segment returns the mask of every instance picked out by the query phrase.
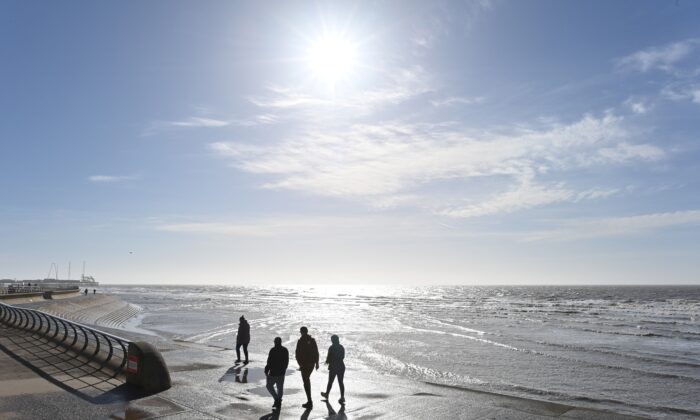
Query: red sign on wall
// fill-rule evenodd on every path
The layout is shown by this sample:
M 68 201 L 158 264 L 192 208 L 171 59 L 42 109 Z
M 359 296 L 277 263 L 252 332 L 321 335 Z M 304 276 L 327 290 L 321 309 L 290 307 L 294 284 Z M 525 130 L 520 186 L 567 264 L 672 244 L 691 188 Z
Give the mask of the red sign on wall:
M 132 356 L 128 356 L 127 367 L 127 372 L 132 373 L 137 373 L 138 369 L 138 357 L 136 356 L 130 355 Z

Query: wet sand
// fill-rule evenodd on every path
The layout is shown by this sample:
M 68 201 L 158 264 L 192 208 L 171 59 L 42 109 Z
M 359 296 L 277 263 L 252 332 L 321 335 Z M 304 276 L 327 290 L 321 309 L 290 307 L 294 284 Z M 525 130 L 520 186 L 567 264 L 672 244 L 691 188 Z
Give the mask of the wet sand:
M 113 392 L 109 399 L 91 399 L 56 384 L 54 378 L 40 377 L 35 370 L 18 363 L 5 353 L 0 351 L 1 380 L 0 385 L 0 418 L 75 418 L 76 413 L 90 413 L 89 418 L 139 419 L 153 417 L 176 419 L 202 418 L 263 419 L 481 419 L 487 418 L 532 419 L 555 418 L 584 419 L 631 419 L 636 417 L 554 403 L 418 382 L 395 376 L 381 376 L 349 366 L 345 376 L 347 403 L 343 407 L 337 402 L 339 395 L 336 382 L 328 402 L 322 401 L 320 391 L 325 389 L 328 371 L 323 367 L 311 375 L 314 404 L 313 410 L 305 410 L 301 406 L 305 399 L 300 373 L 295 370 L 296 364 L 292 359 L 286 378 L 282 410 L 278 414 L 271 410 L 272 399 L 265 388 L 264 367 L 267 354 L 250 354 L 251 361 L 248 365 L 235 364 L 236 355 L 233 349 L 183 341 L 171 340 L 101 327 L 106 331 L 132 339 L 152 342 L 160 349 L 170 369 L 173 385 L 171 389 L 156 395 L 140 396 L 123 392 Z M 96 319 L 105 315 L 95 313 Z

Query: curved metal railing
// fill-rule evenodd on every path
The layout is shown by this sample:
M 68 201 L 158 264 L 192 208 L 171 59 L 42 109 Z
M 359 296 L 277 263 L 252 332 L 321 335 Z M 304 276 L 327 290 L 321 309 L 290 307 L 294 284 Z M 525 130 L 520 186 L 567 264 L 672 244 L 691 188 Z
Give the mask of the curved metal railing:
M 47 287 L 43 285 L 38 284 L 30 286 L 22 284 L 11 284 L 9 285 L 4 285 L 0 286 L 0 295 L 26 294 L 27 293 L 40 293 L 48 291 L 65 292 L 71 291 L 80 292 L 80 288 L 75 286 L 63 287 Z
M 17 307 L 5 304 L 0 302 L 0 322 L 10 327 L 21 329 L 45 338 L 55 343 L 55 347 L 61 346 L 75 351 L 93 361 L 99 363 L 99 367 L 94 370 L 103 370 L 106 366 L 114 369 L 113 379 L 122 373 L 127 363 L 129 340 L 103 332 L 87 326 L 36 310 Z

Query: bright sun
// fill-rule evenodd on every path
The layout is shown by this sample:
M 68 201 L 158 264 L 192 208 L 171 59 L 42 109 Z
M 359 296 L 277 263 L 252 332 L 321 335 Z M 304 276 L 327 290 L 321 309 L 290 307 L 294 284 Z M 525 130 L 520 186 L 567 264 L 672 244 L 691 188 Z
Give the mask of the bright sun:
M 357 65 L 357 53 L 356 46 L 350 40 L 338 35 L 332 34 L 327 34 L 312 41 L 308 50 L 307 61 L 311 72 L 314 78 L 321 80 L 330 85 L 334 85 L 350 76 Z

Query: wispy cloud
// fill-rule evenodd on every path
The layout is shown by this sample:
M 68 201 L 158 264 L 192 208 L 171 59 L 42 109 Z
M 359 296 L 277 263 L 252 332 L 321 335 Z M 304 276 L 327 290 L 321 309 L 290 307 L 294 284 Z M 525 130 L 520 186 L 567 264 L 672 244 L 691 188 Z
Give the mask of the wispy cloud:
M 411 218 L 403 218 L 375 216 L 271 216 L 234 222 L 220 221 L 211 221 L 180 223 L 160 223 L 153 226 L 156 230 L 175 233 L 205 235 L 215 235 L 241 237 L 272 237 L 301 235 L 305 236 L 314 235 L 327 235 L 329 232 L 366 235 L 381 229 L 383 231 L 406 232 L 427 231 L 436 228 L 428 223 Z
M 484 102 L 485 98 L 481 96 L 473 97 L 461 97 L 457 96 L 455 97 L 450 97 L 442 99 L 436 99 L 430 101 L 433 106 L 438 107 L 458 105 L 471 105 L 478 104 Z
M 670 83 L 662 89 L 661 94 L 664 98 L 674 101 L 685 101 L 689 100 L 696 104 L 700 104 L 700 84 L 692 83 L 677 83 Z
M 464 207 L 450 208 L 440 211 L 441 215 L 452 217 L 466 218 L 499 213 L 508 213 L 539 206 L 565 201 L 572 201 L 576 194 L 570 189 L 564 188 L 562 184 L 548 185 L 550 186 L 540 185 L 526 180 L 511 190 L 486 200 L 470 205 Z
M 505 192 L 475 203 L 462 206 L 455 206 L 443 209 L 437 212 L 438 214 L 451 217 L 466 218 L 502 213 L 510 213 L 546 205 L 565 202 L 575 203 L 587 200 L 592 200 L 606 198 L 618 193 L 620 189 L 612 188 L 593 188 L 578 192 L 573 189 L 566 187 L 564 183 L 542 184 L 533 181 L 533 175 L 522 177 L 520 183 Z
M 700 44 L 700 40 L 696 39 L 690 39 L 673 43 L 662 46 L 657 46 L 641 50 L 617 60 L 618 67 L 636 70 L 644 72 L 655 69 L 659 69 L 665 71 L 669 71 L 673 69 L 674 65 L 689 56 Z
M 557 229 L 530 234 L 526 237 L 526 241 L 539 241 L 546 240 L 563 241 L 638 234 L 642 234 L 670 227 L 690 225 L 700 225 L 700 210 L 688 210 L 682 211 L 646 214 L 641 215 L 595 219 L 588 219 L 568 221 L 564 225 Z
M 470 32 L 477 21 L 483 13 L 493 9 L 496 2 L 492 0 L 476 0 L 472 1 L 457 3 L 450 3 L 437 1 L 429 2 L 422 2 L 425 9 L 416 15 L 420 17 L 418 21 L 413 23 L 413 34 L 411 38 L 412 44 L 420 49 L 427 49 L 431 48 L 442 38 L 451 32 L 449 28 L 456 28 L 464 34 Z
M 178 129 L 201 128 L 218 128 L 230 126 L 247 127 L 278 123 L 278 117 L 270 112 L 241 119 L 218 119 L 206 117 L 195 116 L 180 120 L 170 121 L 155 121 L 142 133 L 145 135 L 151 135 L 161 131 Z
M 651 107 L 648 102 L 641 99 L 629 98 L 623 103 L 634 113 L 637 114 L 644 114 L 648 113 Z
M 385 80 L 379 85 L 348 94 L 336 94 L 315 92 L 294 87 L 274 86 L 269 86 L 265 95 L 253 96 L 249 98 L 252 103 L 262 108 L 277 111 L 283 110 L 287 112 L 296 111 L 327 109 L 341 110 L 346 109 L 352 112 L 360 112 L 365 113 L 381 107 L 400 104 L 419 95 L 432 91 L 429 81 L 425 72 L 420 66 L 414 66 L 410 68 L 394 69 L 384 74 Z
M 88 177 L 89 181 L 96 183 L 112 183 L 125 181 L 134 180 L 138 177 L 134 175 L 92 175 Z
M 210 143 L 211 150 L 232 160 L 234 166 L 244 171 L 269 176 L 270 180 L 263 185 L 267 188 L 296 190 L 322 195 L 347 197 L 364 200 L 371 204 L 416 201 L 417 196 L 429 201 L 420 191 L 422 186 L 443 182 L 467 181 L 488 177 L 511 186 L 504 194 L 459 209 L 439 210 L 441 214 L 463 217 L 509 211 L 562 201 L 574 201 L 582 199 L 578 192 L 567 188 L 561 183 L 541 182 L 545 175 L 601 165 L 618 165 L 638 161 L 654 161 L 665 157 L 663 150 L 651 144 L 633 143 L 631 131 L 624 125 L 622 117 L 607 114 L 599 118 L 588 116 L 569 124 L 551 124 L 542 128 L 512 129 L 499 133 L 473 133 L 452 123 L 438 124 L 413 124 L 397 121 L 374 124 L 353 124 L 343 130 L 306 129 L 270 146 L 230 142 Z M 590 198 L 602 198 L 605 194 L 589 192 Z M 457 200 L 474 199 L 467 194 Z
M 221 127 L 229 125 L 231 123 L 228 121 L 220 120 L 216 119 L 201 117 L 191 117 L 182 121 L 172 121 L 162 123 L 168 125 L 172 127 Z

